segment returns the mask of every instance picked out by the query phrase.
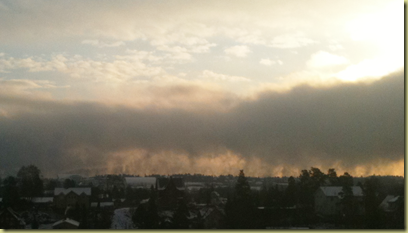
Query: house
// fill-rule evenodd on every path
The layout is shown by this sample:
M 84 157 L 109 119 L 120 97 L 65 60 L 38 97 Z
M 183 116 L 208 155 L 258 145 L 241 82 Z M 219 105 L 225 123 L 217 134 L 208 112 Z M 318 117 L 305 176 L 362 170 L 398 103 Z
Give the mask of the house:
M 184 189 L 185 191 L 184 183 L 182 179 L 183 178 L 175 178 L 171 177 L 169 178 L 159 178 L 157 181 L 157 185 L 156 185 L 158 192 L 158 201 L 157 199 L 158 208 L 165 210 L 173 209 L 174 210 L 177 206 L 180 200 L 184 198 Z
M 156 185 L 156 177 L 125 177 L 125 181 L 126 187 L 136 188 L 149 189 L 150 189 L 152 185 L 155 189 Z
M 319 215 L 328 217 L 329 216 L 333 216 L 341 213 L 343 207 L 342 206 L 341 201 L 344 197 L 343 187 L 339 186 L 322 186 L 317 189 L 314 195 L 315 205 L 315 212 Z M 364 214 L 363 193 L 361 187 L 357 186 L 353 186 L 351 187 L 353 194 L 353 200 L 354 206 L 356 209 L 355 215 L 360 215 Z
M 85 208 L 89 208 L 90 202 L 91 192 L 91 188 L 67 188 L 69 189 L 61 188 L 55 188 L 54 191 L 54 204 L 56 208 L 59 208 L 74 207 L 77 205 L 81 206 L 85 206 Z
M 24 229 L 25 227 L 25 223 L 24 221 L 12 208 L 8 207 L 0 211 L 0 229 Z
M 79 222 L 76 221 L 72 219 L 67 218 L 56 222 L 52 225 L 53 229 L 77 229 L 79 226 Z

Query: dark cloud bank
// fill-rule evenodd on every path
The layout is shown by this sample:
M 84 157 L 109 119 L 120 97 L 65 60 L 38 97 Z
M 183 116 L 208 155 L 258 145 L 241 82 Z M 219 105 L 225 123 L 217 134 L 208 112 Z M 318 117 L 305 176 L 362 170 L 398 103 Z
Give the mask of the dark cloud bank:
M 31 110 L 22 112 L 12 117 L 0 117 L 0 170 L 5 171 L 29 164 L 35 164 L 41 168 L 45 174 L 53 174 L 84 167 L 103 167 L 107 162 L 112 160 L 112 153 L 137 148 L 144 149 L 152 153 L 163 151 L 170 151 L 184 153 L 190 156 L 200 156 L 207 152 L 215 152 L 227 149 L 246 158 L 259 157 L 271 165 L 282 164 L 296 165 L 306 168 L 316 159 L 324 164 L 329 164 L 334 161 L 341 161 L 347 167 L 368 164 L 379 158 L 389 161 L 398 161 L 404 157 L 404 78 L 402 73 L 397 73 L 370 84 L 343 84 L 332 87 L 318 88 L 307 86 L 299 86 L 286 93 L 268 92 L 261 93 L 257 99 L 241 101 L 237 106 L 228 111 L 189 111 L 178 109 L 134 109 L 122 106 L 107 106 L 102 104 L 85 102 L 69 104 L 60 102 L 41 102 L 33 100 L 9 99 L 0 96 L 0 104 L 23 106 Z

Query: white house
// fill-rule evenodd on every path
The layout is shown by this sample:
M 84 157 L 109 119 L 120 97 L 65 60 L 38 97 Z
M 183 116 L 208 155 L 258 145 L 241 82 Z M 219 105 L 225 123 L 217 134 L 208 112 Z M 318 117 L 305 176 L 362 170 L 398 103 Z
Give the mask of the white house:
M 342 208 L 341 201 L 344 197 L 343 187 L 339 186 L 320 186 L 314 195 L 315 205 L 315 212 L 320 215 L 325 216 L 333 216 L 337 214 L 341 213 Z M 363 197 L 363 192 L 360 186 L 352 186 L 353 197 L 356 209 L 356 215 L 360 215 L 364 213 Z

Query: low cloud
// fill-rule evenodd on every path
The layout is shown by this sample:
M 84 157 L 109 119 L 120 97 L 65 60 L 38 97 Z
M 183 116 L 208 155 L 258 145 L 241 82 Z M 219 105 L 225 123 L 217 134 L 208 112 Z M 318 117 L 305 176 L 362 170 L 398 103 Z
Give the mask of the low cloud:
M 375 170 L 381 164 L 390 169 L 400 168 L 400 162 L 404 157 L 404 79 L 402 73 L 398 73 L 369 84 L 364 83 L 340 84 L 336 86 L 321 88 L 306 86 L 298 86 L 286 92 L 279 93 L 270 91 L 261 93 L 253 100 L 236 99 L 237 103 L 226 111 L 213 109 L 199 110 L 203 107 L 198 103 L 194 110 L 174 108 L 134 108 L 116 105 L 109 105 L 93 102 L 65 102 L 45 100 L 7 98 L 0 94 L 0 106 L 7 105 L 25 107 L 27 111 L 7 117 L 0 114 L 0 170 L 17 169 L 23 165 L 34 164 L 40 167 L 45 174 L 51 175 L 59 172 L 77 169 L 85 169 L 89 175 L 105 169 L 112 172 L 153 173 L 192 172 L 197 171 L 209 174 L 235 173 L 238 168 L 246 169 L 249 175 L 297 175 L 299 169 L 317 166 L 324 168 L 336 166 L 348 171 L 359 172 L 363 175 L 370 173 L 380 174 L 385 170 Z M 174 89 L 169 92 L 190 96 L 189 87 Z

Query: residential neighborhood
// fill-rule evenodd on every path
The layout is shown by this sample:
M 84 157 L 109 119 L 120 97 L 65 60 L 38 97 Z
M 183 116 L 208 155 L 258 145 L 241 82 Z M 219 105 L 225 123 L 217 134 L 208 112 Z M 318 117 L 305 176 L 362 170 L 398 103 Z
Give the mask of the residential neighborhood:
M 60 176 L 53 178 L 41 178 L 40 172 L 34 165 L 22 168 L 21 176 L 2 178 L 1 193 L 0 227 L 6 229 L 225 229 L 364 229 L 368 228 L 385 229 L 404 228 L 404 177 L 353 177 L 347 173 L 341 176 L 333 175 L 334 169 L 330 169 L 326 175 L 317 168 L 301 171 L 300 177 L 246 177 L 242 169 L 237 176 L 206 176 L 197 174 L 152 175 L 143 177 L 123 174 L 117 175 L 103 175 L 87 177 L 76 174 Z M 37 174 L 43 188 L 41 192 L 25 189 L 23 180 L 35 178 Z

